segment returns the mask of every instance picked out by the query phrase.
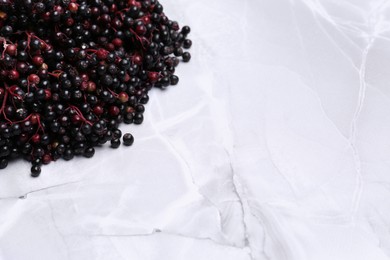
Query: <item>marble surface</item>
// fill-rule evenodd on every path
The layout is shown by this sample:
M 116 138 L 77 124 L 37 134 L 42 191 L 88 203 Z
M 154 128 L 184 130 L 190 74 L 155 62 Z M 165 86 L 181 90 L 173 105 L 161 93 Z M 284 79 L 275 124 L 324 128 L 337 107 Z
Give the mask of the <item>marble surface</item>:
M 121 260 L 200 260 L 390 260 L 390 2 L 386 0 L 216 0 L 161 0 L 169 16 L 193 28 L 192 62 L 179 67 L 180 85 L 165 91 L 154 90 L 147 108 L 145 124 L 138 126 L 123 127 L 135 135 L 136 141 L 133 147 L 107 151 L 100 149 L 92 160 L 76 159 L 70 162 L 57 162 L 43 168 L 42 177 L 35 179 L 28 178 L 29 166 L 23 162 L 14 163 L 0 173 L 0 260 Z

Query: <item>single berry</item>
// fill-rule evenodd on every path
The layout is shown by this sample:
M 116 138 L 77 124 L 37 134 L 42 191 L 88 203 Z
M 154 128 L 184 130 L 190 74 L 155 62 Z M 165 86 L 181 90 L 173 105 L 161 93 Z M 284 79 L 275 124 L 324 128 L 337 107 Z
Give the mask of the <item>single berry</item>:
M 114 139 L 112 140 L 111 141 L 111 148 L 115 148 L 114 149 L 119 147 L 121 142 L 120 143 L 120 139 Z
M 191 56 L 189 52 L 184 52 L 182 56 L 183 60 L 183 62 L 189 62 L 191 58 Z
M 41 167 L 39 165 L 35 165 L 31 167 L 31 176 L 34 177 L 38 177 L 40 175 L 41 171 Z
M 131 133 L 126 133 L 123 137 L 123 144 L 126 146 L 130 146 L 134 143 L 134 139 L 133 135 L 129 134 Z

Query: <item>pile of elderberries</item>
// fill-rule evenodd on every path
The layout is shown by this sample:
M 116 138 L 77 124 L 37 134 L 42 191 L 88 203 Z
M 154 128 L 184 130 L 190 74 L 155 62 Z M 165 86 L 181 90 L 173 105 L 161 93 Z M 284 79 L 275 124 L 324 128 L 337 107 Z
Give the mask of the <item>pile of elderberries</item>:
M 190 32 L 188 25 L 180 28 L 178 23 L 169 19 L 163 12 L 163 6 L 156 0 L 0 0 L 0 169 L 6 168 L 10 160 L 22 158 L 32 163 L 31 176 L 36 177 L 40 174 L 42 165 L 59 159 L 70 160 L 76 156 L 92 157 L 97 146 L 110 142 L 111 147 L 116 148 L 122 143 L 128 146 L 133 145 L 134 137 L 128 133 L 123 135 L 119 129 L 120 124 L 141 124 L 143 120 L 144 105 L 149 101 L 148 92 L 153 87 L 164 88 L 178 83 L 179 79 L 174 73 L 180 61 L 187 62 L 192 58 L 185 49 L 189 49 L 193 43 L 186 37 Z

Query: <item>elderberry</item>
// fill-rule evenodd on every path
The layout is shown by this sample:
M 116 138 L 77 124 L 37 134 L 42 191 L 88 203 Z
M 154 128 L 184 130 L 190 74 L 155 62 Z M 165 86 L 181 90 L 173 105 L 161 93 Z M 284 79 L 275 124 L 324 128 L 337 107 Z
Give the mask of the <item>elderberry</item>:
M 149 100 L 149 91 L 154 87 L 164 89 L 171 85 L 178 85 L 179 77 L 174 73 L 179 62 L 190 62 L 191 56 L 187 49 L 191 48 L 193 42 L 187 38 L 191 30 L 189 26 L 180 27 L 177 22 L 169 19 L 164 12 L 164 6 L 157 0 L 136 0 L 126 1 L 104 0 L 16 0 L 1 2 L 0 33 L 0 169 L 6 168 L 9 161 L 22 158 L 31 162 L 31 177 L 38 177 L 41 172 L 41 166 L 59 159 L 70 160 L 77 156 L 89 158 L 94 156 L 96 147 L 108 142 L 112 148 L 118 148 L 122 141 L 125 146 L 132 146 L 135 137 L 128 133 L 123 135 L 119 128 L 121 124 L 141 124 L 144 120 L 145 105 Z

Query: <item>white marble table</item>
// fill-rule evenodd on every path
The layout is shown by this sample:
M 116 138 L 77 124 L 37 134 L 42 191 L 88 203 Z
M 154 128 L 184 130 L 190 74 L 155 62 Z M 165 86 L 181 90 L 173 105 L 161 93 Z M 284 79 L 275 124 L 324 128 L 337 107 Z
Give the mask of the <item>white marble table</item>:
M 93 159 L 76 159 L 70 162 L 57 162 L 45 167 L 40 178 L 29 178 L 29 164 L 22 162 L 14 163 L 0 173 L 0 260 L 11 260 L 266 260 L 390 260 L 390 2 L 386 0 L 200 0 L 162 0 L 170 17 L 193 28 L 192 62 L 179 67 L 180 85 L 165 91 L 154 90 L 147 108 L 145 124 L 138 126 L 123 127 L 124 131 L 130 131 L 137 137 L 134 146 L 110 151 L 106 148 L 99 150 Z

